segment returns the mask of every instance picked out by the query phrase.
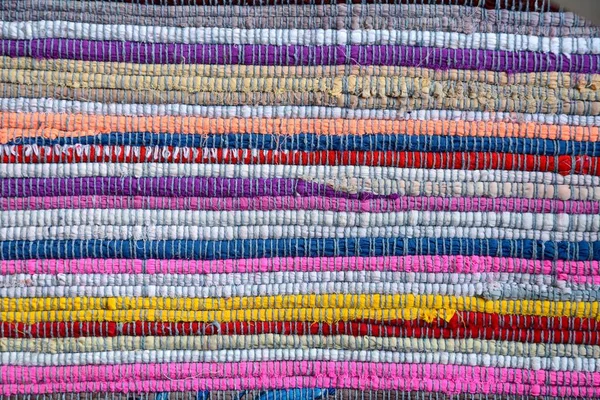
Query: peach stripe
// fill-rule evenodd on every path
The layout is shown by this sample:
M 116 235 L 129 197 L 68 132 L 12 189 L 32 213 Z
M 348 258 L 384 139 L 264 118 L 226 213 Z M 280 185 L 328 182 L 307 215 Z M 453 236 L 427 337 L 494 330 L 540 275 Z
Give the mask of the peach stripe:
M 584 141 L 597 142 L 599 135 L 599 127 L 563 126 L 549 125 L 526 122 L 443 121 L 401 121 L 379 120 L 314 119 L 218 118 L 167 116 L 145 117 L 68 114 L 24 113 L 0 112 L 0 143 L 6 143 L 24 137 L 42 137 L 51 138 L 84 136 L 115 132 L 139 132 L 201 134 L 248 133 L 284 135 L 311 133 L 329 135 L 358 135 L 379 133 L 417 135 L 439 135 L 489 137 L 534 138 Z

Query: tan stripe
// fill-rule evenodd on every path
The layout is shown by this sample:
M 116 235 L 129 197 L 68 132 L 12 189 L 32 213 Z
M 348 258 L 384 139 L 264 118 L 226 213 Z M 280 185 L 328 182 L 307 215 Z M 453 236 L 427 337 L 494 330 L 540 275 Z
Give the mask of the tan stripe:
M 396 109 L 400 110 L 421 109 L 448 109 L 474 111 L 487 111 L 533 113 L 558 113 L 593 116 L 600 115 L 600 102 L 596 101 L 591 102 L 571 99 L 559 100 L 553 96 L 533 98 L 534 90 L 529 88 L 524 92 L 509 92 L 507 96 L 497 90 L 488 91 L 482 90 L 465 95 L 438 95 L 435 88 L 431 96 L 420 92 L 411 94 L 412 97 L 402 97 L 404 93 L 389 93 L 399 97 L 379 97 L 368 93 L 354 94 L 337 94 L 318 92 L 233 92 L 196 92 L 147 90 L 87 89 L 40 85 L 7 84 L 2 84 L 1 96 L 9 98 L 51 98 L 66 100 L 88 101 L 110 103 L 177 104 L 239 106 L 249 105 L 334 106 L 355 109 Z M 568 90 L 568 94 L 572 94 L 575 90 Z
M 568 90 L 573 82 L 568 79 L 551 80 L 541 80 L 539 76 L 522 75 L 521 78 L 532 78 L 528 82 L 515 84 L 472 81 L 464 81 L 453 79 L 432 79 L 426 76 L 367 76 L 340 74 L 317 78 L 287 77 L 231 77 L 225 78 L 198 76 L 164 75 L 160 76 L 102 74 L 98 73 L 51 71 L 19 69 L 0 69 L 0 81 L 7 83 L 33 85 L 43 82 L 48 85 L 76 88 L 105 88 L 110 89 L 175 91 L 202 92 L 249 92 L 316 91 L 329 92 L 333 94 L 346 90 L 353 94 L 392 95 L 400 96 L 412 92 L 465 95 L 478 94 L 495 90 L 507 95 L 514 94 L 528 94 L 532 96 L 553 96 L 566 99 L 597 100 L 600 94 L 600 86 L 586 82 L 574 83 L 575 90 Z
M 472 339 L 429 339 L 373 337 L 365 336 L 359 337 L 343 335 L 335 336 L 263 334 L 259 335 L 204 336 L 138 337 L 129 336 L 109 337 L 58 338 L 31 339 L 0 339 L 0 352 L 71 353 L 110 351 L 158 350 L 214 350 L 267 348 L 271 349 L 312 348 L 320 348 L 354 350 L 378 350 L 404 352 L 457 352 L 512 356 L 575 357 L 600 358 L 600 346 L 561 344 L 542 344 Z
M 17 69 L 112 75 L 177 76 L 194 77 L 199 76 L 229 78 L 233 77 L 254 78 L 263 77 L 267 78 L 282 77 L 307 78 L 329 77 L 339 75 L 417 77 L 439 81 L 478 82 L 501 85 L 528 85 L 552 88 L 563 87 L 589 88 L 595 90 L 600 84 L 600 74 L 574 74 L 557 72 L 508 74 L 503 72 L 464 70 L 439 70 L 410 67 L 384 66 L 327 66 L 316 68 L 281 66 L 199 65 L 195 64 L 175 65 L 140 64 L 108 62 L 93 62 L 66 60 L 42 60 L 30 58 L 20 58 L 0 57 L 0 69 L 19 70 Z

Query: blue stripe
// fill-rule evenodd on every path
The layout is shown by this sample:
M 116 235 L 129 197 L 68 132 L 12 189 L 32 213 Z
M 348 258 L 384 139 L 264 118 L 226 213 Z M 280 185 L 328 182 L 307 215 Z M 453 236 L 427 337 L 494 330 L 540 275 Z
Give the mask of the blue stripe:
M 141 259 L 203 259 L 207 260 L 273 257 L 307 257 L 435 255 L 471 255 L 505 257 L 545 260 L 600 260 L 600 242 L 560 242 L 532 240 L 511 240 L 447 238 L 348 238 L 346 239 L 274 239 L 209 241 L 177 240 L 164 241 L 86 240 L 5 241 L 0 243 L 0 259 L 6 260 L 55 258 L 60 259 L 100 258 Z
M 289 135 L 238 134 L 212 135 L 167 134 L 140 133 L 114 133 L 95 136 L 75 137 L 65 137 L 56 139 L 30 138 L 22 139 L 12 144 L 37 144 L 41 145 L 62 144 L 76 144 L 127 145 L 136 146 L 165 146 L 249 149 L 315 151 L 324 150 L 367 151 L 414 151 L 437 152 L 495 152 L 540 155 L 577 155 L 600 156 L 600 142 L 588 142 L 515 138 L 442 136 L 412 135 L 390 135 L 384 134 L 362 135 L 323 135 L 309 134 Z

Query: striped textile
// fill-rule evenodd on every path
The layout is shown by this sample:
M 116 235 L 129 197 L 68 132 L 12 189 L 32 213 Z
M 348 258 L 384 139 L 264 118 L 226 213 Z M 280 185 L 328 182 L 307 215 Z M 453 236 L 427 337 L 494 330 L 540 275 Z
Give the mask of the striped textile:
M 145 400 L 490 399 L 551 399 L 600 398 L 600 27 L 544 1 L 247 1 L 225 2 L 190 0 L 4 0 L 0 2 L 0 399 Z

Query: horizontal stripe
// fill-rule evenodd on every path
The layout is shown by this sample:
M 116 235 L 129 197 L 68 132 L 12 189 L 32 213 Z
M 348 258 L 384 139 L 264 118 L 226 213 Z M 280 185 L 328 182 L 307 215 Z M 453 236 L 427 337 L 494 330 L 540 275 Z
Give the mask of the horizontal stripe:
M 430 12 L 414 13 L 398 18 L 379 12 L 377 19 L 369 18 L 369 15 L 353 15 L 350 19 L 346 15 L 346 9 L 339 9 L 340 14 L 333 16 L 326 16 L 315 13 L 308 18 L 298 18 L 298 14 L 290 18 L 273 18 L 273 13 L 257 11 L 243 16 L 233 13 L 216 18 L 192 13 L 185 16 L 175 17 L 164 15 L 155 16 L 124 14 L 115 15 L 104 13 L 96 14 L 67 11 L 36 9 L 26 11 L 0 12 L 0 19 L 11 21 L 52 21 L 56 20 L 102 24 L 153 25 L 172 27 L 218 27 L 239 28 L 280 29 L 396 29 L 404 30 L 421 29 L 443 32 L 457 32 L 469 34 L 475 31 L 483 33 L 512 33 L 558 37 L 586 37 L 598 35 L 598 29 L 591 26 L 569 26 L 568 18 L 573 18 L 573 14 L 567 13 L 558 14 L 566 20 L 559 27 L 544 24 L 532 26 L 527 21 L 525 25 L 499 24 L 491 17 L 483 18 L 479 8 L 473 7 L 459 18 L 442 15 L 437 11 Z M 431 4 L 418 4 L 427 8 Z M 548 11 L 537 15 L 548 15 Z M 321 7 L 318 3 L 312 7 Z M 286 4 L 279 7 L 291 6 Z
M 549 358 L 512 356 L 510 357 L 486 354 L 438 352 L 433 353 L 417 352 L 404 352 L 375 350 L 363 351 L 336 349 L 279 349 L 195 350 L 165 350 L 119 351 L 115 352 L 103 351 L 87 353 L 48 354 L 22 352 L 0 353 L 0 360 L 4 365 L 17 366 L 74 366 L 139 364 L 150 363 L 224 362 L 273 361 L 331 361 L 421 364 L 430 364 L 472 366 L 490 366 L 502 368 L 526 368 L 535 371 L 543 370 L 584 372 L 591 373 L 600 372 L 600 362 L 589 358 L 578 358 L 556 357 Z
M 580 286 L 564 282 L 556 283 L 570 279 L 562 274 L 551 275 L 507 272 L 445 273 L 439 274 L 435 273 L 394 271 L 359 271 L 345 270 L 343 271 L 288 271 L 266 272 L 207 274 L 152 274 L 144 273 L 76 274 L 27 274 L 21 273 L 0 275 L 0 288 L 39 287 L 114 286 L 146 286 L 203 287 L 216 287 L 228 285 L 268 285 L 327 283 L 354 283 L 447 284 L 473 284 L 479 287 L 478 294 L 482 294 L 485 285 L 508 283 L 512 282 L 516 285 L 538 285 L 542 288 L 551 285 L 561 289 L 574 289 L 593 288 L 591 285 Z
M 365 16 L 375 12 L 391 17 L 444 17 L 463 18 L 469 16 L 480 19 L 486 19 L 497 25 L 540 26 L 591 27 L 593 23 L 571 12 L 550 12 L 545 4 L 530 10 L 525 13 L 519 11 L 518 2 L 511 2 L 514 9 L 504 8 L 501 4 L 500 8 L 483 9 L 478 7 L 467 7 L 457 4 L 349 4 L 277 4 L 277 7 L 262 9 L 258 7 L 246 7 L 242 4 L 219 4 L 219 7 L 197 7 L 194 2 L 179 3 L 177 7 L 152 7 L 150 2 L 139 2 L 135 4 L 113 3 L 96 3 L 70 4 L 55 3 L 50 0 L 10 0 L 1 5 L 2 16 L 8 18 L 18 11 L 32 12 L 41 10 L 77 12 L 89 17 L 93 15 L 104 14 L 115 16 L 133 16 L 179 18 L 194 16 L 211 17 L 229 17 L 233 16 L 246 17 L 308 17 L 308 19 L 321 16 L 326 17 L 336 17 Z
M 233 178 L 304 178 L 310 176 L 312 181 L 326 179 L 336 182 L 344 179 L 357 182 L 380 181 L 458 182 L 467 181 L 485 183 L 495 182 L 510 183 L 538 183 L 562 185 L 589 186 L 600 185 L 600 177 L 585 175 L 561 175 L 554 173 L 543 173 L 532 171 L 473 170 L 422 169 L 410 168 L 343 166 L 325 166 L 315 165 L 287 167 L 279 165 L 193 164 L 180 164 L 144 162 L 146 163 L 85 163 L 63 164 L 0 164 L 0 177 L 49 177 L 124 176 L 146 177 L 173 176 L 199 176 Z M 75 145 L 64 146 L 64 152 L 71 150 L 76 151 L 85 148 Z M 1 151 L 10 147 L 0 146 Z M 55 145 L 55 150 L 63 149 Z M 31 151 L 36 151 L 34 146 Z M 410 193 L 413 189 L 407 189 Z
M 332 239 L 377 237 L 386 238 L 402 237 L 407 238 L 460 238 L 483 239 L 526 239 L 548 241 L 568 241 L 575 242 L 584 241 L 591 242 L 600 240 L 600 233 L 596 231 L 586 232 L 559 232 L 551 230 L 511 228 L 463 226 L 394 226 L 344 227 L 291 225 L 246 225 L 219 227 L 210 226 L 206 227 L 183 225 L 144 225 L 140 223 L 135 225 L 77 225 L 44 227 L 34 226 L 0 228 L 0 240 L 62 240 L 67 239 L 90 240 L 219 240 L 282 239 L 302 238 L 306 239 L 321 238 Z
M 600 276 L 600 263 L 594 261 L 532 260 L 492 256 L 436 256 L 421 255 L 413 256 L 360 257 L 272 258 L 203 261 L 185 260 L 129 259 L 36 259 L 0 260 L 0 274 L 36 273 L 57 274 L 91 274 L 95 273 L 114 274 L 118 273 L 173 274 L 244 273 L 290 271 L 316 272 L 321 271 L 383 271 L 441 273 L 521 273 L 555 275 L 572 278 L 577 277 Z
M 430 211 L 476 211 L 552 213 L 585 214 L 600 214 L 600 203 L 591 201 L 568 201 L 539 198 L 543 194 L 539 188 L 530 192 L 538 197 L 534 199 L 515 198 L 453 197 L 432 197 L 433 190 L 425 197 L 400 197 L 393 199 L 378 199 L 356 200 L 339 198 L 282 196 L 274 197 L 262 196 L 250 198 L 205 198 L 189 197 L 183 198 L 136 196 L 73 196 L 51 197 L 0 198 L 0 210 L 34 210 L 71 209 L 121 209 L 164 209 L 187 210 L 301 210 L 305 209 L 346 212 L 395 212 L 415 210 Z M 484 184 L 482 189 L 490 196 L 499 195 L 493 186 Z M 478 195 L 479 190 L 476 185 L 468 195 Z M 512 195 L 512 184 L 510 191 L 500 190 L 503 195 Z M 45 164 L 46 169 L 52 170 L 51 165 Z M 562 188 L 558 188 L 558 194 L 564 193 Z M 458 194 L 453 190 L 452 195 Z
M 124 297 L 98 298 L 91 297 L 4 299 L 0 299 L 0 311 L 7 313 L 32 313 L 40 311 L 55 311 L 57 315 L 64 311 L 95 311 L 99 314 L 104 311 L 122 311 L 147 312 L 156 311 L 157 316 L 165 311 L 222 311 L 226 313 L 236 311 L 258 313 L 263 310 L 277 318 L 276 310 L 285 309 L 304 309 L 312 307 L 315 314 L 327 311 L 332 313 L 339 309 L 352 309 L 359 315 L 363 310 L 366 314 L 378 310 L 397 312 L 401 316 L 405 311 L 412 317 L 418 309 L 440 311 L 440 316 L 447 316 L 447 320 L 451 319 L 455 311 L 471 311 L 502 314 L 513 314 L 547 316 L 559 316 L 593 318 L 599 318 L 600 302 L 570 302 L 548 301 L 508 300 L 497 301 L 487 300 L 476 297 L 464 297 L 433 295 L 383 295 L 377 294 L 367 295 L 329 294 L 320 295 L 266 296 L 198 299 L 194 298 L 147 297 L 141 298 Z M 415 319 L 413 318 L 391 318 L 389 319 Z
M 74 60 L 55 60 L 0 56 L 0 68 L 5 70 L 22 71 L 30 70 L 37 71 L 55 71 L 55 73 L 79 73 L 97 75 L 153 76 L 174 77 L 246 78 L 283 78 L 287 77 L 302 78 L 330 78 L 335 75 L 365 77 L 395 77 L 424 78 L 436 81 L 478 82 L 503 86 L 512 85 L 538 86 L 548 88 L 576 88 L 585 92 L 593 88 L 587 86 L 596 85 L 600 77 L 596 74 L 572 74 L 568 72 L 539 72 L 531 73 L 499 72 L 480 70 L 448 69 L 440 70 L 421 67 L 349 65 L 339 66 L 319 66 L 319 68 L 305 68 L 301 66 L 257 66 L 235 65 L 185 64 L 141 64 L 117 62 L 98 62 Z
M 208 106 L 181 104 L 130 104 L 66 100 L 50 98 L 21 98 L 0 98 L 0 111 L 27 113 L 57 113 L 135 116 L 192 116 L 216 118 L 296 118 L 319 119 L 371 119 L 394 120 L 450 120 L 502 122 L 520 121 L 530 123 L 557 125 L 588 126 L 600 125 L 600 117 L 593 116 L 514 113 L 447 110 L 413 110 L 409 112 L 397 110 L 365 109 L 356 109 L 336 107 L 312 106 L 251 106 L 247 105 L 237 106 Z
M 474 226 L 389 226 L 345 227 L 309 225 L 234 225 L 225 227 L 177 225 L 146 225 L 143 221 L 133 225 L 106 224 L 94 225 L 92 221 L 86 221 L 88 225 L 77 225 L 57 226 L 60 222 L 48 221 L 54 226 L 19 226 L 0 229 L 0 240 L 63 240 L 68 239 L 87 240 L 229 240 L 315 238 L 339 239 L 348 238 L 366 238 L 370 237 L 391 238 L 401 237 L 406 238 L 461 238 L 484 239 L 525 239 L 547 241 L 600 241 L 599 231 L 575 232 L 571 231 L 565 232 L 553 230 L 512 228 L 489 226 L 478 227 Z
M 285 106 L 292 107 L 307 106 L 346 107 L 350 109 L 369 109 L 378 110 L 401 109 L 431 110 L 452 108 L 458 111 L 497 112 L 521 114 L 535 110 L 542 113 L 573 114 L 596 116 L 600 114 L 600 101 L 586 101 L 591 96 L 593 100 L 598 96 L 584 89 L 585 93 L 580 93 L 580 89 L 548 89 L 511 87 L 507 88 L 482 87 L 472 98 L 459 95 L 452 88 L 455 82 L 416 88 L 429 93 L 428 95 L 411 92 L 405 97 L 402 89 L 395 88 L 380 95 L 366 91 L 361 95 L 356 87 L 352 93 L 341 93 L 306 91 L 285 91 L 280 94 L 271 90 L 263 91 L 238 92 L 181 90 L 158 91 L 151 88 L 129 89 L 83 88 L 60 85 L 39 84 L 37 80 L 33 84 L 25 85 L 10 83 L 3 84 L 3 96 L 10 98 L 30 98 L 51 97 L 61 100 L 89 101 L 113 103 L 142 103 L 155 105 L 178 104 L 205 106 L 217 105 L 238 107 L 250 104 L 262 104 L 266 106 Z M 537 94 L 543 91 L 550 97 L 540 98 Z M 382 82 L 378 88 L 387 87 Z M 455 90 L 472 91 L 466 88 Z M 431 91 L 438 89 L 442 90 L 436 93 Z
M 76 321 L 83 322 L 94 321 L 101 322 L 108 321 L 121 322 L 146 321 L 169 322 L 207 322 L 214 321 L 227 322 L 238 321 L 242 322 L 283 321 L 328 322 L 363 319 L 382 321 L 382 320 L 405 319 L 420 319 L 429 320 L 437 318 L 451 319 L 454 314 L 454 310 L 438 310 L 407 308 L 401 309 L 367 309 L 345 308 L 297 308 L 292 308 L 194 311 L 142 309 L 128 310 L 107 310 L 91 309 L 75 311 L 61 311 L 0 312 L 0 320 L 9 322 L 33 323 L 51 321 Z
M 15 145 L 14 152 L 0 155 L 0 163 L 46 163 L 91 162 L 135 163 L 144 162 L 243 164 L 250 164 L 372 166 L 406 168 L 420 168 L 482 170 L 486 169 L 553 172 L 565 175 L 578 174 L 600 176 L 600 157 L 582 156 L 548 156 L 506 153 L 456 152 L 451 153 L 376 151 L 316 151 L 237 149 L 200 149 L 116 146 L 107 146 L 95 145 L 77 150 L 72 147 L 56 148 L 48 146 L 39 147 L 36 154 L 30 146 Z M 17 180 L 6 179 L 4 193 L 12 193 Z M 60 195 L 60 190 L 54 191 L 48 189 L 46 195 Z M 163 178 L 167 179 L 187 179 L 185 178 Z
M 547 394 L 597 396 L 600 392 L 597 386 L 598 373 L 542 371 L 532 374 L 530 370 L 488 367 L 457 366 L 453 365 L 338 362 L 305 362 L 284 361 L 278 362 L 203 363 L 189 364 L 179 363 L 167 364 L 138 364 L 118 366 L 90 366 L 56 367 L 50 372 L 45 367 L 7 367 L 5 371 L 7 384 L 2 386 L 2 394 L 33 393 L 43 393 L 57 391 L 60 386 L 68 383 L 70 391 L 77 392 L 85 390 L 108 391 L 172 391 L 208 389 L 225 389 L 233 386 L 240 389 L 292 387 L 359 387 L 363 389 L 434 390 L 440 388 L 442 393 L 456 393 L 472 391 L 474 387 L 480 387 L 487 393 L 507 393 L 543 395 Z M 372 380 L 373 375 L 381 379 Z
M 181 197 L 193 196 L 204 197 L 243 197 L 266 196 L 329 196 L 362 199 L 383 197 L 368 192 L 360 193 L 354 193 L 338 191 L 325 185 L 297 179 L 274 178 L 270 179 L 259 178 L 253 179 L 217 178 L 203 177 L 175 178 L 171 177 L 151 178 L 127 178 L 110 177 L 108 178 L 92 178 L 2 179 L 0 187 L 0 196 L 7 197 L 51 196 L 76 195 L 127 195 L 146 196 L 151 195 Z
M 376 92 L 360 94 L 356 88 L 350 93 L 303 91 L 285 91 L 281 94 L 271 91 L 262 92 L 258 91 L 228 93 L 220 91 L 214 92 L 189 90 L 185 91 L 157 91 L 151 88 L 139 89 L 74 88 L 69 86 L 39 84 L 37 80 L 33 84 L 25 85 L 10 83 L 3 84 L 3 97 L 12 98 L 38 98 L 51 97 L 60 100 L 90 101 L 112 103 L 141 103 L 157 105 L 176 104 L 203 106 L 244 106 L 250 104 L 261 104 L 267 106 L 307 106 L 346 107 L 352 109 L 372 109 L 377 110 L 402 109 L 433 110 L 450 108 L 461 111 L 525 113 L 535 110 L 542 113 L 575 114 L 597 116 L 600 112 L 600 102 L 584 100 L 590 96 L 594 99 L 598 96 L 587 89 L 547 89 L 510 87 L 512 88 L 480 88 L 473 98 L 458 95 L 450 84 L 429 86 L 420 88 L 429 95 L 411 93 L 404 97 L 402 88 L 396 88 L 379 96 Z M 541 98 L 537 95 L 542 91 L 550 97 Z M 382 82 L 378 88 L 385 88 Z M 466 88 L 456 90 L 472 91 Z M 440 88 L 441 92 L 431 92 Z M 562 97 L 566 100 L 555 100 Z M 447 97 L 444 93 L 452 94 Z
M 587 73 L 600 73 L 600 59 L 594 56 L 577 54 L 569 56 L 537 53 L 524 51 L 520 52 L 395 46 L 328 46 L 308 47 L 300 46 L 242 45 L 235 47 L 223 45 L 149 44 L 134 42 L 103 41 L 99 42 L 73 39 L 57 39 L 7 40 L 0 40 L 0 54 L 4 56 L 56 59 L 71 59 L 87 61 L 111 61 L 145 63 L 169 63 L 232 64 L 259 65 L 343 65 L 347 64 L 416 66 L 445 69 L 450 68 L 520 72 L 551 71 Z
M 339 335 L 366 336 L 369 329 L 374 329 L 373 336 L 380 336 L 421 338 L 428 337 L 426 329 L 438 329 L 435 337 L 442 338 L 450 329 L 462 335 L 471 331 L 483 338 L 513 341 L 520 341 L 518 333 L 527 328 L 531 334 L 530 338 L 535 343 L 544 343 L 540 335 L 551 336 L 549 342 L 563 343 L 557 332 L 591 334 L 597 331 L 600 324 L 600 320 L 592 318 L 548 317 L 531 315 L 495 314 L 463 311 L 454 313 L 453 317 L 448 320 L 449 315 L 443 315 L 426 319 L 403 319 L 383 321 L 368 320 L 348 321 L 338 321 L 332 324 L 303 321 L 297 322 L 286 321 L 276 322 L 237 322 L 223 323 L 177 322 L 173 323 L 136 321 L 129 323 L 104 322 L 100 323 L 78 322 L 56 322 L 38 323 L 30 325 L 19 323 L 4 323 L 4 337 L 81 337 L 145 336 L 149 335 L 166 336 L 213 336 L 222 337 L 226 335 L 278 334 L 311 335 L 319 333 L 324 336 Z M 495 329 L 503 329 L 503 336 L 499 336 Z M 510 338 L 506 335 L 514 330 L 515 338 Z M 463 332 L 462 327 L 469 330 Z
M 4 129 L 0 131 L 0 140 L 5 143 L 19 138 L 32 137 L 39 137 L 39 125 L 45 126 L 43 138 L 54 139 L 67 136 L 72 137 L 92 136 L 114 132 L 126 133 L 133 132 L 142 132 L 164 134 L 185 134 L 250 133 L 295 135 L 302 133 L 309 133 L 327 135 L 348 135 L 401 133 L 407 135 L 431 135 L 526 138 L 572 140 L 591 142 L 598 142 L 600 128 L 593 126 L 585 127 L 581 126 L 573 127 L 514 122 L 505 123 L 452 121 L 421 121 L 349 120 L 333 119 L 323 120 L 260 118 L 262 119 L 228 118 L 169 117 L 131 117 L 76 114 L 14 113 L 0 113 Z
M 34 87 L 43 81 L 56 90 L 70 89 L 96 91 L 88 100 L 123 103 L 124 98 L 105 97 L 102 101 L 96 97 L 100 94 L 120 93 L 132 96 L 132 91 L 147 93 L 144 98 L 138 98 L 134 103 L 146 103 L 157 95 L 171 103 L 190 102 L 176 99 L 195 98 L 195 105 L 213 105 L 236 106 L 248 104 L 310 106 L 331 106 L 357 108 L 425 109 L 446 108 L 470 111 L 491 111 L 557 113 L 589 115 L 594 116 L 600 114 L 600 94 L 597 89 L 597 75 L 575 81 L 539 81 L 539 77 L 528 79 L 527 83 L 503 84 L 483 82 L 461 81 L 461 74 L 449 75 L 450 79 L 444 79 L 436 76 L 432 79 L 420 75 L 412 76 L 365 76 L 340 74 L 316 78 L 282 77 L 187 77 L 183 80 L 180 75 L 152 76 L 124 75 L 16 69 L 0 69 L 0 81 L 7 83 L 6 97 L 31 97 L 34 92 L 39 97 L 49 97 Z M 22 89 L 20 95 L 14 92 L 15 86 Z M 250 102 L 251 98 L 261 99 L 261 102 Z M 81 100 L 77 95 L 71 100 Z
M 99 62 L 75 60 L 61 60 L 37 59 L 29 57 L 14 57 L 0 56 L 0 68 L 5 70 L 22 71 L 47 71 L 79 73 L 97 75 L 107 75 L 179 77 L 183 76 L 219 78 L 283 78 L 287 77 L 302 78 L 329 78 L 335 75 L 365 77 L 394 77 L 425 78 L 435 81 L 479 82 L 488 84 L 538 86 L 548 88 L 566 88 L 593 89 L 585 86 L 596 84 L 600 78 L 599 74 L 581 74 L 565 72 L 537 72 L 525 73 L 478 70 L 448 69 L 443 70 L 420 67 L 411 67 L 394 65 L 384 66 L 354 65 L 334 66 L 326 65 L 308 69 L 301 66 L 263 66 L 196 64 L 147 64 L 116 62 Z
M 256 335 L 206 336 L 186 336 L 164 337 L 156 336 L 134 337 L 109 337 L 45 339 L 0 339 L 0 352 L 37 352 L 43 354 L 77 353 L 111 351 L 160 350 L 209 350 L 265 348 L 272 349 L 305 349 L 310 348 L 360 350 L 373 350 L 432 353 L 442 351 L 453 353 L 461 352 L 508 356 L 545 357 L 567 357 L 600 358 L 600 346 L 591 346 L 564 344 L 544 344 L 526 343 L 471 339 L 427 339 L 363 336 L 358 337 L 345 335 L 330 336 L 261 334 Z
M 49 145 L 95 145 L 166 146 L 208 148 L 279 150 L 316 151 L 329 150 L 358 151 L 417 151 L 440 152 L 509 152 L 539 155 L 579 155 L 600 156 L 600 142 L 560 141 L 545 139 L 475 137 L 374 134 L 338 136 L 326 136 L 311 134 L 301 134 L 283 137 L 272 135 L 255 134 L 179 135 L 166 135 L 142 133 L 113 133 L 106 135 L 75 137 L 63 137 L 52 140 L 42 137 L 25 140 L 26 144 Z M 21 139 L 20 144 L 24 144 Z
M 41 80 L 57 87 L 93 89 L 150 90 L 161 91 L 203 92 L 207 95 L 219 93 L 275 93 L 282 95 L 286 93 L 322 93 L 337 97 L 344 95 L 417 98 L 425 96 L 452 98 L 463 101 L 467 97 L 482 97 L 502 96 L 503 104 L 515 108 L 532 100 L 545 100 L 555 108 L 562 107 L 569 113 L 581 113 L 580 109 L 556 103 L 560 100 L 598 101 L 600 95 L 596 87 L 598 75 L 583 75 L 575 81 L 569 74 L 565 80 L 557 79 L 558 73 L 547 73 L 541 77 L 534 74 L 517 74 L 518 78 L 499 78 L 492 79 L 485 74 L 454 70 L 442 73 L 427 71 L 420 75 L 408 67 L 408 71 L 384 70 L 381 75 L 368 74 L 362 69 L 358 69 L 354 75 L 344 71 L 333 71 L 332 75 L 316 76 L 273 76 L 274 72 L 266 76 L 251 76 L 258 74 L 247 71 L 249 75 L 219 77 L 168 75 L 145 75 L 106 73 L 68 72 L 52 70 L 19 69 L 0 69 L 0 78 L 2 82 L 14 84 L 33 85 Z M 507 103 L 507 98 L 518 93 L 529 98 L 516 103 Z M 587 114 L 595 112 L 597 106 L 589 102 Z M 548 107 L 542 107 L 536 112 L 548 112 L 543 110 Z M 469 76 L 475 80 L 469 81 Z
M 327 280 L 316 282 L 245 284 L 227 284 L 204 287 L 197 287 L 185 285 L 175 286 L 148 284 L 133 285 L 103 284 L 99 283 L 90 285 L 82 283 L 72 286 L 49 286 L 51 285 L 35 286 L 26 278 L 20 282 L 27 282 L 26 286 L 22 284 L 9 287 L 0 287 L 0 296 L 10 298 L 91 296 L 96 297 L 127 296 L 146 296 L 204 298 L 214 297 L 251 296 L 259 294 L 278 295 L 317 294 L 317 295 L 341 293 L 354 295 L 365 294 L 427 294 L 461 296 L 480 296 L 487 299 L 502 300 L 515 300 L 519 299 L 536 300 L 587 301 L 600 300 L 600 290 L 597 286 L 600 282 L 596 279 L 596 286 L 590 288 L 590 284 L 581 285 L 569 284 L 559 280 L 553 284 L 538 284 L 535 279 L 531 279 L 532 283 L 507 282 L 499 279 L 494 281 L 482 283 L 417 283 L 387 282 L 342 282 Z
M 55 21 L 24 21 L 14 22 L 0 21 L 0 39 L 27 40 L 57 38 L 102 41 L 119 41 L 160 43 L 262 45 L 300 45 L 304 46 L 327 45 L 394 45 L 435 47 L 456 49 L 461 48 L 512 51 L 526 51 L 552 53 L 581 54 L 600 54 L 600 39 L 592 38 L 546 37 L 527 35 L 483 33 L 462 34 L 455 32 L 435 32 L 419 30 L 396 30 L 296 29 L 256 29 L 189 27 L 185 28 L 142 25 L 119 25 L 95 24 L 53 20 Z
M 475 256 L 493 255 L 499 257 L 516 257 L 541 260 L 596 261 L 600 259 L 600 242 L 547 242 L 523 239 L 517 240 L 474 239 L 452 238 L 415 238 L 411 239 L 393 238 L 347 238 L 345 239 L 278 239 L 211 241 L 186 241 L 182 240 L 164 241 L 131 241 L 72 240 L 16 241 L 0 242 L 0 257 L 5 260 L 29 259 L 34 258 L 46 259 L 61 258 L 73 259 L 80 258 L 101 258 L 184 259 L 201 260 L 286 257 L 393 256 L 418 255 L 454 255 Z
M 113 337 L 125 335 L 140 336 L 154 335 L 167 336 L 193 335 L 212 336 L 266 334 L 319 335 L 323 337 L 334 335 L 350 335 L 358 337 L 370 336 L 383 337 L 404 337 L 416 339 L 449 338 L 500 340 L 512 342 L 598 345 L 600 341 L 600 336 L 597 331 L 597 320 L 568 319 L 562 318 L 549 324 L 545 317 L 514 315 L 501 316 L 499 322 L 491 323 L 490 319 L 499 317 L 492 314 L 459 313 L 448 323 L 440 319 L 434 319 L 430 322 L 417 320 L 410 321 L 404 320 L 402 325 L 382 325 L 380 321 L 374 324 L 342 321 L 333 324 L 321 323 L 297 322 L 245 322 L 193 323 L 137 322 L 120 324 L 113 322 L 54 322 L 36 323 L 31 325 L 20 323 L 1 323 L 3 337 L 24 338 L 100 337 Z
M 245 201 L 257 205 L 262 201 L 251 199 L 265 197 L 279 197 L 275 206 L 262 206 L 273 209 L 299 208 L 293 204 L 313 204 L 317 201 L 327 204 L 333 203 L 332 198 L 346 199 L 361 211 L 367 211 L 366 201 L 386 207 L 380 211 L 387 211 L 399 206 L 405 209 L 418 209 L 417 204 L 430 204 L 422 207 L 442 207 L 439 202 L 456 202 L 457 200 L 435 200 L 419 198 L 406 198 L 401 196 L 482 197 L 488 197 L 488 200 L 469 200 L 474 204 L 487 203 L 486 207 L 495 208 L 504 201 L 498 198 L 520 198 L 525 207 L 540 207 L 530 205 L 552 199 L 562 200 L 585 201 L 576 204 L 594 204 L 600 197 L 600 190 L 595 187 L 565 185 L 552 183 L 543 184 L 504 182 L 458 182 L 450 187 L 444 182 L 424 180 L 397 181 L 393 180 L 329 179 L 311 182 L 292 178 L 232 178 L 192 176 L 184 177 L 173 177 L 165 176 L 140 178 L 114 175 L 109 177 L 57 178 L 5 178 L 0 186 L 0 195 L 16 199 L 2 199 L 2 203 L 9 204 L 20 201 L 16 198 L 54 196 L 136 196 L 153 196 L 163 198 L 177 198 L 181 200 L 169 200 L 163 204 L 202 204 L 194 207 L 212 209 L 211 202 L 217 201 L 220 206 L 225 207 L 229 204 L 241 204 Z M 290 196 L 298 197 L 293 202 L 283 203 Z M 243 209 L 249 206 L 237 206 Z M 19 200 L 24 203 L 30 200 Z
M 543 214 L 520 213 L 470 212 L 433 212 L 427 211 L 368 213 L 325 213 L 314 210 L 260 211 L 213 211 L 94 209 L 76 210 L 67 209 L 51 211 L 44 210 L 0 211 L 0 224 L 4 227 L 21 227 L 35 226 L 46 227 L 69 226 L 84 224 L 89 225 L 136 226 L 140 228 L 158 226 L 218 227 L 269 226 L 283 227 L 296 226 L 303 228 L 338 227 L 391 227 L 395 228 L 412 227 L 476 227 L 509 228 L 563 232 L 600 232 L 600 215 L 580 215 L 556 214 L 549 218 Z

